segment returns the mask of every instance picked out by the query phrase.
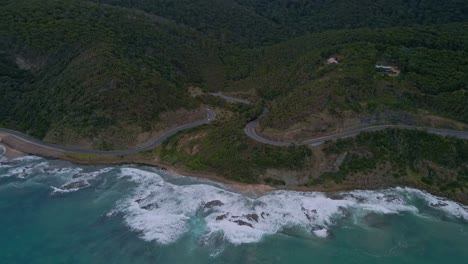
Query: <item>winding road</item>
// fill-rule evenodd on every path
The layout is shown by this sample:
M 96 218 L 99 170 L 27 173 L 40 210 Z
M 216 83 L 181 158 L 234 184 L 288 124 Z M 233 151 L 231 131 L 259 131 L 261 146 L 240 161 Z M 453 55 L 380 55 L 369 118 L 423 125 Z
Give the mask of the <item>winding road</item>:
M 253 140 L 262 143 L 275 146 L 307 145 L 312 146 L 320 145 L 328 140 L 333 140 L 357 136 L 359 133 L 366 132 L 378 131 L 390 128 L 417 130 L 425 131 L 428 133 L 468 140 L 468 131 L 463 131 L 446 129 L 428 128 L 405 125 L 383 125 L 367 127 L 345 132 L 309 139 L 299 142 L 289 142 L 273 141 L 258 135 L 255 129 L 258 125 L 258 118 L 247 124 L 243 131 Z M 170 130 L 157 139 L 150 142 L 143 146 L 133 149 L 104 151 L 83 149 L 66 147 L 44 142 L 17 131 L 3 128 L 0 128 L 0 133 L 6 135 L 14 137 L 24 142 L 41 147 L 57 151 L 82 154 L 103 155 L 113 155 L 118 156 L 129 155 L 152 149 L 159 145 L 170 137 L 181 131 L 196 127 L 210 122 L 217 118 L 215 112 L 207 108 L 207 115 L 205 119 L 194 122 L 181 125 Z M 211 95 L 220 97 L 228 101 L 251 105 L 250 101 L 225 95 L 218 93 L 212 93 Z M 0 156 L 4 155 L 6 151 L 4 147 L 0 145 Z M 262 115 L 267 114 L 267 110 Z
M 255 119 L 247 124 L 244 130 L 247 136 L 256 141 L 266 144 L 276 146 L 306 145 L 312 146 L 316 146 L 321 144 L 328 140 L 333 140 L 357 136 L 358 135 L 363 132 L 369 132 L 378 131 L 391 128 L 402 129 L 426 131 L 428 133 L 444 136 L 448 136 L 466 140 L 468 140 L 468 131 L 453 130 L 447 129 L 429 128 L 405 125 L 385 125 L 371 126 L 349 131 L 334 134 L 305 140 L 300 142 L 289 142 L 273 141 L 258 135 L 255 129 L 258 125 L 258 119 Z M 250 101 L 229 96 L 219 93 L 211 93 L 211 95 L 220 97 L 228 101 L 241 103 L 251 105 Z M 262 115 L 262 116 L 268 113 L 266 107 Z
M 378 131 L 391 128 L 426 131 L 428 133 L 435 134 L 443 136 L 448 136 L 468 140 L 468 131 L 451 130 L 447 129 L 429 128 L 420 127 L 404 125 L 384 125 L 367 127 L 350 131 L 335 134 L 321 137 L 314 138 L 299 142 L 286 142 L 274 141 L 264 138 L 260 136 L 256 133 L 255 129 L 258 124 L 258 119 L 248 123 L 244 129 L 245 133 L 252 139 L 259 142 L 266 144 L 277 146 L 306 145 L 316 146 L 321 144 L 328 140 L 333 140 L 347 138 L 356 136 L 363 132 L 369 132 Z
M 0 128 L 0 133 L 6 135 L 15 137 L 25 142 L 38 146 L 62 152 L 67 152 L 83 154 L 102 155 L 114 155 L 118 156 L 123 155 L 129 155 L 148 150 L 154 148 L 159 145 L 167 139 L 175 134 L 180 131 L 185 130 L 199 126 L 210 122 L 216 118 L 215 112 L 207 108 L 207 115 L 205 119 L 198 121 L 182 125 L 174 128 L 168 131 L 159 138 L 154 140 L 143 146 L 134 149 L 105 151 L 72 148 L 66 147 L 44 142 L 17 131 L 3 128 Z

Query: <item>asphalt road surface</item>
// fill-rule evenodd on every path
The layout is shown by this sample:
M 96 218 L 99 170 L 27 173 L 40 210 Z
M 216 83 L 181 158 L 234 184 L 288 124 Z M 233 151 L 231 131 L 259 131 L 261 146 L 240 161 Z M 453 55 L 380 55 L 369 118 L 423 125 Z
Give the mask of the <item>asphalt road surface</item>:
M 258 120 L 254 120 L 254 121 L 249 122 L 244 129 L 244 132 L 252 139 L 258 142 L 260 142 L 266 144 L 277 146 L 289 146 L 293 144 L 290 142 L 286 142 L 272 141 L 268 139 L 264 138 L 260 136 L 256 133 L 255 129 L 258 124 Z
M 468 140 L 468 131 L 463 131 L 444 129 L 419 127 L 406 125 L 384 125 L 367 127 L 345 132 L 333 134 L 321 137 L 314 138 L 299 142 L 283 142 L 270 140 L 262 137 L 256 133 L 255 129 L 258 124 L 258 118 L 248 123 L 244 129 L 244 132 L 252 139 L 258 142 L 271 145 L 278 146 L 305 145 L 315 146 L 323 143 L 328 140 L 333 140 L 357 136 L 359 133 L 366 132 L 378 131 L 390 128 L 417 130 L 425 131 L 428 133 Z M 250 102 L 246 100 L 224 95 L 220 93 L 211 93 L 211 95 L 217 96 L 229 101 L 238 102 L 246 104 L 250 104 Z M 262 116 L 268 113 L 268 110 L 265 108 Z
M 182 125 L 172 129 L 167 132 L 159 138 L 154 140 L 143 146 L 138 148 L 125 150 L 100 151 L 96 150 L 91 150 L 72 148 L 66 147 L 44 142 L 17 131 L 8 129 L 0 128 L 0 133 L 15 137 L 22 140 L 27 142 L 38 146 L 47 148 L 58 151 L 84 154 L 103 155 L 128 155 L 152 149 L 159 145 L 167 139 L 175 134 L 180 131 L 185 130 L 199 126 L 208 123 L 216 118 L 216 114 L 211 109 L 207 109 L 207 115 L 205 119 L 198 121 Z
M 443 136 L 448 136 L 468 140 L 468 131 L 462 131 L 445 129 L 429 128 L 419 127 L 404 125 L 383 125 L 377 126 L 367 127 L 346 132 L 339 133 L 321 137 L 309 139 L 304 141 L 298 142 L 284 142 L 274 141 L 264 138 L 260 136 L 256 133 L 255 128 L 258 124 L 258 119 L 248 123 L 244 129 L 245 133 L 252 139 L 259 142 L 266 144 L 277 146 L 303 145 L 307 145 L 314 146 L 319 145 L 323 143 L 328 140 L 333 140 L 357 136 L 359 134 L 363 132 L 367 132 L 378 131 L 390 128 L 417 130 L 425 131 L 428 133 L 435 134 Z

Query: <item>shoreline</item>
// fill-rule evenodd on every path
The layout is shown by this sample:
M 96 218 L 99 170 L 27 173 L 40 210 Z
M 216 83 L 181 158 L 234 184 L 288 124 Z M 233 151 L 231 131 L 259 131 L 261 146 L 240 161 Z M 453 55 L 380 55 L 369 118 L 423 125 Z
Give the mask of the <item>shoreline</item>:
M 209 180 L 214 182 L 223 184 L 235 191 L 243 194 L 257 196 L 263 195 L 269 192 L 280 189 L 273 186 L 262 184 L 252 184 L 239 182 L 222 177 L 213 173 L 189 170 L 164 162 L 155 159 L 151 160 L 145 159 L 141 157 L 131 156 L 122 157 L 114 156 L 102 156 L 98 158 L 86 159 L 81 159 L 61 153 L 60 155 L 55 155 L 59 152 L 51 152 L 47 153 L 42 150 L 37 151 L 36 146 L 29 146 L 33 148 L 26 149 L 25 146 L 19 146 L 20 150 L 16 147 L 11 145 L 7 142 L 1 141 L 1 134 L 0 137 L 0 146 L 3 146 L 6 150 L 5 157 L 8 159 L 12 159 L 24 156 L 32 155 L 42 157 L 48 159 L 58 159 L 74 163 L 78 165 L 122 165 L 131 164 L 154 167 L 166 171 L 170 174 Z
M 5 156 L 9 159 L 23 156 L 32 155 L 50 159 L 58 159 L 74 163 L 80 165 L 125 165 L 130 164 L 154 167 L 166 171 L 171 174 L 209 180 L 214 182 L 223 184 L 235 191 L 245 194 L 258 195 L 263 195 L 272 191 L 279 190 L 285 190 L 309 192 L 323 192 L 328 193 L 344 191 L 357 190 L 361 189 L 351 186 L 335 186 L 332 188 L 325 188 L 321 186 L 307 186 L 291 185 L 287 186 L 283 185 L 270 185 L 258 183 L 248 183 L 240 182 L 223 177 L 211 172 L 195 171 L 179 167 L 175 165 L 154 159 L 152 160 L 145 159 L 141 157 L 129 156 L 124 157 L 110 156 L 103 156 L 98 158 L 86 159 L 75 158 L 71 156 L 63 155 L 58 156 L 54 155 L 46 155 L 38 153 L 32 153 L 32 151 L 20 151 L 0 141 L 0 145 L 5 146 L 8 151 L 15 152 L 11 157 Z M 382 188 L 380 186 L 374 189 Z M 369 188 L 360 188 L 363 190 Z
M 333 193 L 360 190 L 374 190 L 398 187 L 405 187 L 414 188 L 425 191 L 433 195 L 454 201 L 464 205 L 468 205 L 468 200 L 464 199 L 457 199 L 457 197 L 449 197 L 443 193 L 435 192 L 426 188 L 411 183 L 396 185 L 388 184 L 384 184 L 373 186 L 367 186 L 363 187 L 348 185 L 319 186 L 283 185 L 270 185 L 258 183 L 245 183 L 225 178 L 214 173 L 210 172 L 194 171 L 187 169 L 155 159 L 147 159 L 141 156 L 101 156 L 89 158 L 79 158 L 63 153 L 59 155 L 53 155 L 58 152 L 53 152 L 48 155 L 39 151 L 20 149 L 3 141 L 0 134 L 0 145 L 6 148 L 5 158 L 10 159 L 17 158 L 22 156 L 33 155 L 51 159 L 58 159 L 70 162 L 79 165 L 126 165 L 130 164 L 154 167 L 166 171 L 170 174 L 207 180 L 222 184 L 232 191 L 253 197 L 263 196 L 273 191 L 282 190 L 302 192 L 312 192 Z
M 277 190 L 285 190 L 317 192 L 336 192 L 353 190 L 357 190 L 357 188 L 347 187 L 344 186 L 331 189 L 309 187 L 307 186 L 275 186 L 256 183 L 245 183 L 231 180 L 209 172 L 194 171 L 178 167 L 168 163 L 155 160 L 150 161 L 146 160 L 132 159 L 126 160 L 128 159 L 119 160 L 115 159 L 109 160 L 99 160 L 95 159 L 91 160 L 85 160 L 67 157 L 67 156 L 58 157 L 52 156 L 46 156 L 38 154 L 20 152 L 4 144 L 0 144 L 0 146 L 4 146 L 9 151 L 14 151 L 18 154 L 10 156 L 4 155 L 8 159 L 12 159 L 30 155 L 39 156 L 48 159 L 58 159 L 70 162 L 79 165 L 126 165 L 130 164 L 137 165 L 148 166 L 160 169 L 166 171 L 170 174 L 209 180 L 214 182 L 223 184 L 231 188 L 235 191 L 245 194 L 250 192 L 254 195 L 262 195 Z
M 352 186 L 335 186 L 332 188 L 326 188 L 319 186 L 300 186 L 296 185 L 282 186 L 284 185 L 276 186 L 257 183 L 244 183 L 228 179 L 211 172 L 194 171 L 179 167 L 156 159 L 150 160 L 141 157 L 131 156 L 120 157 L 116 156 L 104 156 L 97 158 L 88 159 L 78 158 L 62 153 L 58 154 L 56 151 L 50 152 L 45 152 L 35 145 L 23 145 L 13 146 L 14 142 L 2 141 L 2 136 L 0 133 L 0 145 L 5 147 L 7 151 L 5 156 L 9 159 L 23 156 L 32 155 L 50 159 L 58 159 L 71 162 L 80 165 L 124 165 L 131 164 L 148 166 L 164 170 L 171 174 L 209 180 L 214 182 L 223 184 L 235 191 L 246 195 L 259 196 L 264 195 L 270 192 L 278 190 L 284 190 L 306 192 L 321 192 L 328 193 L 355 190 L 359 189 Z

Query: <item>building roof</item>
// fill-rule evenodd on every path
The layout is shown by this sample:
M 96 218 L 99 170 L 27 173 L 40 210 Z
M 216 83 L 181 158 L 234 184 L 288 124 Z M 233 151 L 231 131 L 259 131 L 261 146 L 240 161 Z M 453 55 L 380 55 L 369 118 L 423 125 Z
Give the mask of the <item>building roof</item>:
M 338 61 L 335 57 L 331 57 L 327 59 L 327 63 L 330 64 L 338 64 L 339 62 Z

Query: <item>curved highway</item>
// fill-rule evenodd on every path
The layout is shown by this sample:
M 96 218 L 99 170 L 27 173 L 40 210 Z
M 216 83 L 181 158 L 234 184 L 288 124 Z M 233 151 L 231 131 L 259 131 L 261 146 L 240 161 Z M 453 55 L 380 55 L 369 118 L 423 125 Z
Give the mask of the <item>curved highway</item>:
M 293 144 L 292 142 L 285 142 L 273 141 L 262 137 L 257 134 L 255 130 L 258 124 L 258 119 L 255 120 L 250 122 L 249 122 L 244 129 L 244 132 L 252 139 L 258 142 L 260 142 L 266 144 L 277 146 L 289 146 Z
M 182 125 L 174 128 L 170 130 L 164 134 L 159 138 L 141 147 L 133 149 L 123 150 L 102 151 L 96 150 L 91 150 L 72 148 L 66 147 L 44 142 L 17 131 L 12 130 L 8 129 L 0 128 L 0 133 L 6 135 L 15 137 L 21 140 L 29 143 L 34 145 L 58 151 L 63 152 L 68 152 L 84 154 L 101 155 L 128 155 L 152 149 L 159 145 L 164 141 L 175 134 L 180 131 L 185 130 L 199 126 L 208 123 L 216 118 L 216 114 L 211 109 L 207 109 L 207 115 L 205 119 L 198 121 Z
M 247 124 L 244 130 L 247 136 L 256 141 L 262 143 L 275 146 L 307 145 L 314 146 L 319 145 L 328 140 L 333 140 L 357 136 L 359 133 L 366 132 L 378 131 L 390 128 L 417 130 L 425 131 L 428 133 L 468 140 L 468 131 L 463 131 L 446 129 L 430 128 L 421 127 L 405 125 L 383 125 L 366 127 L 350 131 L 343 132 L 325 136 L 310 139 L 299 142 L 291 142 L 273 141 L 258 135 L 255 129 L 258 124 L 258 119 L 255 119 Z M 229 101 L 241 103 L 249 105 L 251 102 L 247 100 L 225 95 L 220 93 L 210 93 L 211 95 L 219 97 Z M 262 116 L 268 113 L 268 109 L 266 107 L 261 116 Z
M 248 123 L 244 129 L 245 133 L 252 139 L 259 142 L 266 144 L 277 146 L 305 145 L 315 146 L 323 143 L 328 140 L 333 140 L 357 136 L 359 134 L 363 132 L 367 132 L 378 131 L 391 128 L 426 131 L 428 133 L 435 134 L 443 136 L 448 136 L 468 140 L 468 131 L 464 131 L 445 129 L 432 128 L 428 128 L 405 125 L 384 125 L 367 127 L 345 132 L 338 133 L 331 135 L 320 137 L 310 139 L 299 142 L 286 142 L 274 141 L 264 138 L 260 136 L 256 133 L 255 129 L 258 124 L 258 119 Z

